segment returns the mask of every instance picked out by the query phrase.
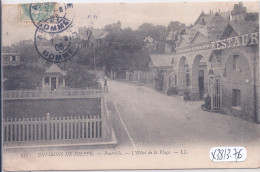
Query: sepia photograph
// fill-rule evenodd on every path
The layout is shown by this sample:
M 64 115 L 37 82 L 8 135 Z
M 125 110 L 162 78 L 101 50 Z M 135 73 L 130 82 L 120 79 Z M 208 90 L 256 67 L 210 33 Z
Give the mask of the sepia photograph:
M 5 0 L 1 4 L 2 21 L 1 26 L 1 86 L 3 171 L 57 170 L 115 170 L 148 169 L 260 168 L 260 92 L 259 47 L 259 1 L 212 1 L 196 2 L 192 1 L 144 2 L 118 2 L 108 3 L 51 1 L 9 3 Z

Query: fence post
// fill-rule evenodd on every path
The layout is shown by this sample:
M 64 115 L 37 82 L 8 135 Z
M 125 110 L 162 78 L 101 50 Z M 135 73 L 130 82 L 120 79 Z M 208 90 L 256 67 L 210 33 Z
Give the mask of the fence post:
M 17 123 L 17 118 L 15 116 L 14 121 L 14 141 L 17 141 L 17 128 L 16 121 Z
M 46 116 L 47 132 L 46 135 L 47 133 L 47 139 L 45 140 L 49 140 L 50 138 L 50 130 L 49 126 L 51 125 L 49 125 L 50 119 L 50 113 L 47 113 Z

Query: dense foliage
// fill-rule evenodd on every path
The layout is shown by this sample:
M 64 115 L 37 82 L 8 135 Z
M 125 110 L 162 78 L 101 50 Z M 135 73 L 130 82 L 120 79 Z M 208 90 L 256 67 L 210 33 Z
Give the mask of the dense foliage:
M 88 72 L 86 68 L 84 68 L 76 66 L 72 66 L 67 72 L 67 74 L 65 78 L 66 80 L 66 86 L 70 88 L 80 88 L 93 87 L 98 86 L 98 84 L 97 79 L 95 74 L 93 73 Z
M 3 71 L 4 85 L 4 89 L 6 90 L 10 90 L 29 89 L 35 89 L 35 88 L 40 86 L 41 81 L 43 74 L 44 71 L 41 69 L 39 68 L 35 69 L 37 68 L 28 67 L 20 65 L 21 66 L 8 66 L 4 67 Z
M 93 69 L 94 63 L 94 57 L 95 59 L 95 64 L 97 67 L 101 67 L 105 66 L 107 71 L 123 69 L 144 67 L 147 66 L 149 59 L 149 55 L 148 51 L 144 48 L 143 39 L 138 36 L 137 32 L 130 29 L 129 28 L 125 29 L 118 28 L 112 29 L 112 25 L 109 29 L 110 31 L 106 38 L 104 43 L 98 46 L 85 47 L 80 49 L 78 55 L 77 64 L 90 65 Z

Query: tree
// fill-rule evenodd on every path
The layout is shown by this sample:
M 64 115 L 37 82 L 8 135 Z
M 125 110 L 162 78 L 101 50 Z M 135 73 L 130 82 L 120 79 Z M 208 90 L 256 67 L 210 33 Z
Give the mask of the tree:
M 119 21 L 116 23 L 110 24 L 105 26 L 104 29 L 106 31 L 110 32 L 114 31 L 118 31 L 121 30 L 121 22 Z
M 98 84 L 96 76 L 94 73 L 91 73 L 86 70 L 86 68 L 77 66 L 72 66 L 71 69 L 68 70 L 66 77 L 65 76 L 67 86 L 71 88 L 78 88 L 93 87 L 98 86 Z
M 182 23 L 178 21 L 171 21 L 168 26 L 167 28 L 168 34 L 172 29 L 172 31 L 176 31 L 176 30 L 180 31 L 185 28 L 185 24 Z
M 154 39 L 158 42 L 164 42 L 166 37 L 167 37 L 167 28 L 165 26 L 159 25 L 154 25 L 149 23 L 145 23 L 140 26 L 139 26 L 138 30 L 142 36 L 144 38 L 148 36 L 152 37 Z
M 8 66 L 4 67 L 4 77 L 6 80 L 4 83 L 4 89 L 7 90 L 11 90 L 30 89 L 34 89 L 39 86 L 40 86 L 41 80 L 44 72 L 43 69 L 37 68 L 37 70 L 33 68 L 29 67 L 21 66 L 22 65 L 18 66 Z
M 143 48 L 144 44 L 143 39 L 138 33 L 138 32 L 128 28 L 125 29 L 113 29 L 109 32 L 104 41 L 105 43 L 101 45 L 98 45 L 94 47 L 85 47 L 79 50 L 78 55 L 77 64 L 81 64 L 93 66 L 93 60 L 95 55 L 96 63 L 96 67 L 101 67 L 105 66 L 107 73 L 113 70 L 117 70 L 119 69 L 126 70 L 130 68 L 141 67 L 146 67 L 149 59 L 149 53 Z

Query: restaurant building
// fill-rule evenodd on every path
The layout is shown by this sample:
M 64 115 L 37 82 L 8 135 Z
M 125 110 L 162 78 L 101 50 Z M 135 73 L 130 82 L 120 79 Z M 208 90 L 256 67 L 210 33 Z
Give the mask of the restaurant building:
M 193 27 L 189 29 L 189 33 L 183 36 L 177 44 L 174 56 L 174 70 L 177 71 L 177 82 L 179 95 L 183 95 L 185 91 L 189 91 L 192 100 L 199 100 L 208 95 L 211 100 L 210 111 L 223 112 L 253 122 L 259 122 L 260 105 L 259 100 L 260 93 L 259 89 L 259 24 L 258 19 L 259 13 L 247 13 L 247 9 L 242 5 L 244 3 L 234 4 L 234 8 L 229 14 L 218 12 L 206 14 L 204 12 L 201 14 Z

